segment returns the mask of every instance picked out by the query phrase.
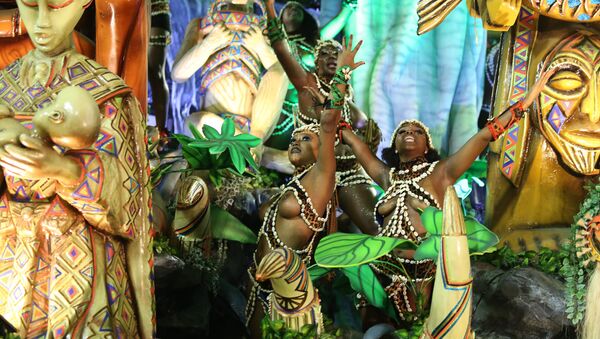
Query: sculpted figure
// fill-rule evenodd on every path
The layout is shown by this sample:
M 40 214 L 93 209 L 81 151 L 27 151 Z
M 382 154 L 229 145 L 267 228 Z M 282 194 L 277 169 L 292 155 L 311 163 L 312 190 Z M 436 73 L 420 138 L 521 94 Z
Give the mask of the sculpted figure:
M 511 107 L 475 135 L 457 152 L 442 161 L 433 146 L 427 127 L 417 120 L 409 120 L 402 122 L 393 133 L 390 148 L 384 150 L 385 163 L 378 159 L 364 142 L 348 129 L 342 130 L 343 142 L 351 147 L 358 160 L 369 175 L 385 192 L 375 206 L 374 212 L 378 226 L 378 235 L 408 239 L 420 245 L 426 232 L 421 222 L 419 211 L 430 205 L 441 209 L 444 202 L 444 193 L 471 165 L 491 140 L 497 138 L 509 127 L 518 122 L 523 112 L 523 107 L 529 107 L 543 87 L 539 86 L 533 89 L 521 105 Z M 423 293 L 424 301 L 420 307 L 427 307 L 431 293 L 432 281 L 435 273 L 433 262 L 429 260 L 413 261 L 414 251 L 396 251 L 379 259 L 383 263 L 371 265 L 386 290 L 401 320 L 407 323 L 414 321 L 417 310 L 416 296 L 408 287 L 409 280 Z M 377 319 L 380 311 L 369 306 L 364 312 L 365 320 L 363 326 L 368 328 L 374 312 Z M 406 267 L 407 276 L 399 267 Z M 358 306 L 368 306 L 364 300 Z
M 145 111 L 147 91 L 147 58 L 144 54 L 148 43 L 147 17 L 145 7 L 148 1 L 142 0 L 97 0 L 93 2 L 95 12 L 81 20 L 86 22 L 79 27 L 90 32 L 87 37 L 79 32 L 73 32 L 73 41 L 75 50 L 84 55 L 94 59 L 99 63 L 124 79 L 140 102 L 143 111 Z M 0 68 L 4 68 L 34 48 L 26 33 L 27 29 L 17 8 L 6 10 L 0 10 L 0 63 Z M 5 0 L 4 2 L 16 5 L 16 0 Z M 94 41 L 93 33 L 95 29 L 97 34 Z M 93 25 L 95 15 L 95 28 Z
M 72 86 L 64 89 L 57 95 L 55 101 L 37 111 L 33 116 L 31 130 L 22 125 L 18 120 L 14 119 L 14 113 L 5 106 L 1 107 L 0 118 L 0 146 L 7 144 L 18 144 L 20 134 L 29 134 L 40 139 L 50 145 L 56 145 L 66 149 L 83 149 L 92 146 L 97 139 L 100 129 L 100 113 L 95 100 L 87 91 L 79 87 Z
M 234 118 L 238 132 L 247 132 L 265 141 L 271 133 L 278 119 L 288 83 L 282 68 L 262 32 L 261 21 L 265 15 L 262 0 L 214 0 L 206 17 L 193 20 L 188 26 L 185 38 L 172 69 L 173 81 L 184 82 L 199 70 L 202 84 L 198 90 L 203 94 L 203 102 L 199 112 L 192 113 L 186 122 L 186 126 L 192 122 L 200 131 L 203 124 L 208 124 L 219 131 L 224 117 Z M 259 159 L 262 153 L 262 145 L 252 150 Z M 260 9 L 255 13 L 254 7 Z
M 254 255 L 254 263 L 248 271 L 252 283 L 246 311 L 246 319 L 254 336 L 259 337 L 260 322 L 268 310 L 268 296 L 273 294 L 272 287 L 267 284 L 259 284 L 255 279 L 256 268 L 263 258 L 271 251 L 282 247 L 293 251 L 306 263 L 310 263 L 318 233 L 325 229 L 328 219 L 336 217 L 331 202 L 335 184 L 335 169 L 334 146 L 338 122 L 341 114 L 340 106 L 347 87 L 347 80 L 342 76 L 344 72 L 354 69 L 363 63 L 354 63 L 354 58 L 359 46 L 352 50 L 351 41 L 349 46 L 342 51 L 339 60 L 338 80 L 331 92 L 341 96 L 330 105 L 334 108 L 325 110 L 321 116 L 320 124 L 307 124 L 295 130 L 288 151 L 290 161 L 296 168 L 296 173 L 280 194 L 267 203 L 268 207 L 264 214 L 263 222 L 259 235 L 258 248 Z M 307 316 L 307 312 L 313 312 L 311 308 L 305 308 L 293 303 L 286 306 L 286 310 L 281 311 L 285 316 L 303 323 Z M 322 94 L 312 90 L 311 94 L 318 97 Z
M 149 200 L 144 118 L 136 99 L 121 79 L 94 61 L 74 51 L 71 35 L 89 0 L 58 1 L 32 1 L 18 0 L 19 10 L 35 49 L 0 72 L 0 104 L 8 108 L 24 125 L 31 121 L 36 111 L 42 111 L 34 122 L 42 130 L 47 130 L 52 141 L 78 147 L 86 145 L 89 140 L 79 144 L 63 135 L 52 137 L 54 126 L 44 124 L 62 122 L 67 128 L 56 127 L 59 133 L 70 129 L 69 116 L 79 109 L 87 109 L 88 102 L 71 110 L 60 110 L 70 106 L 69 100 L 63 101 L 71 86 L 77 86 L 87 91 L 94 99 L 93 112 L 100 112 L 100 134 L 93 146 L 85 149 L 67 149 L 61 154 L 39 138 L 21 134 L 20 144 L 9 144 L 0 149 L 0 163 L 5 173 L 6 185 L 0 198 L 0 272 L 4 283 L 0 284 L 0 314 L 16 327 L 21 337 L 87 338 L 96 335 L 133 338 L 153 336 L 153 302 L 151 276 L 152 255 L 149 213 Z M 66 94 L 55 96 L 66 88 Z
M 256 270 L 255 277 L 258 283 L 270 280 L 273 289 L 272 297 L 268 299 L 271 320 L 283 320 L 287 328 L 299 331 L 305 324 L 315 325 L 319 335 L 323 330 L 323 323 L 318 292 L 313 285 L 305 263 L 292 249 L 280 247 L 270 252 L 264 256 Z
M 321 43 L 316 47 L 314 72 L 305 70 L 291 53 L 286 42 L 281 23 L 276 16 L 274 6 L 274 0 L 269 0 L 267 10 L 269 21 L 269 37 L 274 50 L 291 82 L 298 92 L 297 124 L 301 125 L 318 122 L 323 108 L 323 102 L 316 100 L 307 89 L 308 88 L 319 91 L 322 97 L 328 97 L 331 90 L 331 83 L 336 72 L 337 62 L 341 49 L 341 45 L 332 39 Z M 350 218 L 365 234 L 376 234 L 376 226 L 373 221 L 371 209 L 375 202 L 375 194 L 370 186 L 371 181 L 364 175 L 351 150 L 343 145 L 336 145 L 337 166 L 336 173 L 337 191 L 340 206 Z M 338 100 L 343 100 L 342 117 L 344 124 L 349 124 L 354 128 L 364 127 L 367 123 L 366 115 L 357 108 L 352 102 L 352 92 L 350 88 L 345 96 Z
M 503 37 L 500 65 L 495 88 L 493 116 L 497 116 L 504 107 L 522 100 L 529 88 L 536 86 L 543 88 L 534 106 L 525 113 L 525 117 L 498 141 L 490 145 L 488 180 L 489 186 L 486 207 L 486 223 L 501 237 L 501 241 L 517 250 L 536 249 L 542 247 L 557 248 L 569 235 L 568 227 L 585 195 L 583 186 L 586 179 L 596 177 L 600 171 L 600 108 L 596 103 L 600 94 L 597 87 L 600 17 L 597 4 L 593 1 L 498 0 L 493 1 L 473 0 L 468 2 L 473 15 L 481 15 L 490 30 L 510 30 Z M 428 8 L 432 11 L 459 1 L 451 0 L 438 4 L 428 0 L 422 0 L 419 9 Z M 422 25 L 430 30 L 441 20 L 432 20 L 425 12 L 420 12 Z

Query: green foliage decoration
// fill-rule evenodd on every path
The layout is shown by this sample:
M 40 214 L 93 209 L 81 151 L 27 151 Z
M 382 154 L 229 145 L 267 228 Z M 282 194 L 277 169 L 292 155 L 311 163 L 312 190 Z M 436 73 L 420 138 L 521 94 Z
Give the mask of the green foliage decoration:
M 256 234 L 238 219 L 230 213 L 220 208 L 213 204 L 210 204 L 210 221 L 212 237 L 216 239 L 220 239 L 234 241 L 246 244 L 256 244 L 258 240 Z
M 342 330 L 333 328 L 332 322 L 328 319 L 324 319 L 325 332 L 318 335 L 316 325 L 305 324 L 299 331 L 296 331 L 288 328 L 283 320 L 271 320 L 268 315 L 263 318 L 261 325 L 262 339 L 305 339 L 309 338 L 330 339 L 339 338 L 343 336 Z
M 415 260 L 431 259 L 436 261 L 438 256 L 441 241 L 443 222 L 443 211 L 432 207 L 427 207 L 420 216 L 424 227 L 427 231 L 428 235 L 427 239 L 423 241 L 417 249 L 414 256 Z M 499 242 L 497 235 L 496 235 L 475 219 L 470 217 L 464 217 L 468 246 L 471 254 L 476 254 L 483 253 Z
M 596 216 L 600 214 L 600 182 L 594 182 L 590 182 L 585 186 L 588 193 L 581 206 L 579 213 L 574 217 L 574 221 L 571 227 L 571 240 L 568 249 L 568 257 L 564 258 L 562 263 L 563 265 L 560 271 L 566 282 L 567 316 L 575 326 L 580 324 L 585 317 L 587 282 L 595 265 L 599 263 L 593 263 L 586 267 L 584 263 L 588 256 L 578 257 L 575 237 L 578 227 L 577 222 L 586 215 Z
M 316 263 L 322 267 L 338 268 L 355 266 L 371 262 L 397 248 L 405 250 L 416 248 L 415 244 L 409 240 L 389 237 L 375 237 L 363 234 L 334 233 L 323 238 L 316 249 L 314 255 Z
M 208 125 L 202 125 L 202 135 L 194 125 L 188 125 L 194 138 L 180 134 L 174 134 L 175 139 L 181 144 L 184 157 L 192 169 L 197 170 L 212 170 L 227 169 L 239 175 L 243 174 L 246 170 L 247 164 L 256 171 L 258 167 L 253 158 L 250 149 L 260 144 L 260 139 L 250 134 L 235 134 L 235 126 L 233 120 L 228 118 L 223 121 L 220 132 Z
M 177 250 L 171 246 L 170 246 L 168 237 L 164 236 L 160 236 L 153 239 L 153 249 L 155 254 L 164 254 L 175 255 L 177 254 Z

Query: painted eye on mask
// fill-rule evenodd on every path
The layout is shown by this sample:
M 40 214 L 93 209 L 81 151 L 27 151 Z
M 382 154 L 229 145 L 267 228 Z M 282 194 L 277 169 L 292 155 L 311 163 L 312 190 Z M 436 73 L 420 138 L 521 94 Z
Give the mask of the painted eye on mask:
M 545 87 L 548 89 L 560 99 L 565 99 L 579 96 L 585 88 L 587 83 L 587 79 L 578 68 L 574 69 L 573 68 L 559 71 L 551 77 Z
M 563 70 L 565 71 L 560 71 L 551 77 L 547 84 L 550 88 L 556 91 L 569 93 L 576 92 L 582 89 L 585 85 L 584 79 L 577 73 L 571 70 Z

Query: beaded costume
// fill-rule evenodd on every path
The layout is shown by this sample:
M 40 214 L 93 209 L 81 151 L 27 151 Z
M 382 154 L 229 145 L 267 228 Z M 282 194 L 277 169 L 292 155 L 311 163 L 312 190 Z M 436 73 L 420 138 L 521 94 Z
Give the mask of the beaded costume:
M 372 180 L 364 173 L 361 167 L 358 163 L 355 155 L 349 151 L 342 154 L 336 153 L 336 187 L 345 187 L 363 184 L 371 184 Z M 344 98 L 344 103 L 342 109 L 342 120 L 347 122 L 352 126 L 352 121 L 349 103 L 353 100 L 352 89 L 349 84 L 348 91 Z M 326 98 L 330 96 L 331 85 L 320 79 L 315 72 L 311 73 L 314 78 L 320 93 Z M 318 123 L 318 119 L 307 116 L 298 109 L 296 113 L 297 122 L 300 126 L 308 124 L 313 124 Z M 319 43 L 316 52 L 317 59 L 319 51 L 328 41 Z M 336 148 L 340 141 L 336 140 Z
M 381 218 L 382 216 L 378 214 L 378 207 L 396 198 L 395 206 L 390 219 L 385 226 L 381 228 L 382 220 L 376 220 L 380 227 L 377 235 L 411 240 L 419 245 L 423 240 L 413 226 L 408 213 L 407 198 L 413 198 L 432 206 L 441 208 L 434 196 L 418 184 L 430 175 L 438 162 L 429 163 L 423 158 L 419 158 L 400 169 L 392 168 L 389 173 L 391 185 L 375 206 L 375 215 Z M 378 274 L 378 278 L 383 284 L 401 319 L 411 321 L 412 319 L 405 317 L 413 312 L 408 297 L 408 282 L 417 283 L 425 282 L 434 278 L 435 268 L 433 260 L 423 260 L 419 261 L 399 257 L 392 254 L 388 254 L 380 259 L 380 263 L 369 265 Z M 403 266 L 409 276 L 405 275 L 403 271 L 393 266 Z
M 331 203 L 328 203 L 324 217 L 319 216 L 310 199 L 300 181 L 310 170 L 312 166 L 292 178 L 292 179 L 278 195 L 268 209 L 266 214 L 258 236 L 259 241 L 264 238 L 270 250 L 274 250 L 280 248 L 291 250 L 299 256 L 304 263 L 310 263 L 315 241 L 319 232 L 324 231 L 331 207 Z M 292 192 L 301 208 L 300 215 L 306 226 L 314 232 L 308 244 L 303 249 L 292 249 L 280 239 L 276 227 L 276 222 L 281 200 L 287 192 Z M 270 314 L 269 310 L 270 304 L 268 300 L 273 292 L 269 283 L 258 283 L 255 279 L 254 274 L 258 264 L 255 251 L 253 258 L 253 264 L 248 270 L 249 277 L 253 284 L 246 310 L 246 321 L 248 322 L 254 312 L 254 307 L 257 297 L 261 302 L 266 314 Z
M 319 29 L 317 20 L 299 3 L 290 0 L 281 10 L 279 14 L 280 19 L 286 8 L 290 6 L 297 6 L 304 11 L 304 21 L 302 25 L 306 29 L 308 33 L 300 34 L 286 34 L 288 46 L 291 54 L 305 71 L 310 72 L 314 71 L 314 61 L 305 60 L 305 56 L 313 56 L 315 52 L 315 41 L 318 37 Z M 280 118 L 271 136 L 270 144 L 278 148 L 287 149 L 292 131 L 296 127 L 295 118 L 298 113 L 298 92 L 290 83 L 281 112 Z M 317 37 L 306 36 L 310 31 Z

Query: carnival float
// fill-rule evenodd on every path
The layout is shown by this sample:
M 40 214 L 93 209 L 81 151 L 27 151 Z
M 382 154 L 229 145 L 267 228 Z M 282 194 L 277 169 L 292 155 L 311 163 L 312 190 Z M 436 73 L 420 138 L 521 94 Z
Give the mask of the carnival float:
M 0 0 L 0 272 L 0 338 L 567 338 L 600 339 L 600 106 L 600 4 L 593 0 L 99 0 Z

